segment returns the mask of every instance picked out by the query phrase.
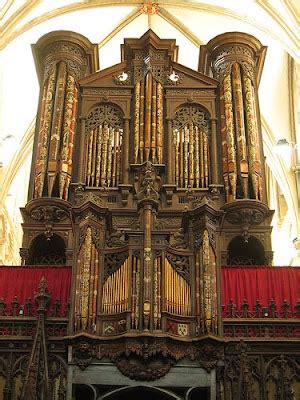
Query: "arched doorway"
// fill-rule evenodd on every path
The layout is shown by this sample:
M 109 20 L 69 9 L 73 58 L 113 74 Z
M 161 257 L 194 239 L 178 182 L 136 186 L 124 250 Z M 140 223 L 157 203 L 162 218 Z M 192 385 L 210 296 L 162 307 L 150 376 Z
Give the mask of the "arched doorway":
M 246 241 L 240 236 L 236 236 L 238 237 L 233 238 L 229 244 L 228 249 L 228 265 L 263 265 L 266 263 L 265 256 L 264 248 L 261 242 L 256 238 L 252 236 Z
M 136 387 L 127 387 L 115 390 L 100 397 L 98 400 L 181 400 L 181 398 L 174 394 L 170 392 L 163 389 L 147 387 L 143 386 Z
M 40 234 L 35 238 L 30 245 L 29 252 L 29 265 L 65 265 L 66 261 L 66 255 L 65 257 L 66 248 L 64 240 L 58 235 L 54 234 L 48 238 L 44 234 Z

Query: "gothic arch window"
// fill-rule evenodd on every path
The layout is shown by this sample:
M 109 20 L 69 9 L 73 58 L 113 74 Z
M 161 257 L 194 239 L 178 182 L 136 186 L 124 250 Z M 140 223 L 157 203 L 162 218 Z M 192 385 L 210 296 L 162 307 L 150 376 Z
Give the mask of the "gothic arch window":
M 66 254 L 65 256 L 66 248 L 65 243 L 63 239 L 58 235 L 54 234 L 48 239 L 44 234 L 40 234 L 32 241 L 29 250 L 29 265 L 64 265 L 66 262 Z
M 116 105 L 108 103 L 97 105 L 90 113 L 86 120 L 85 128 L 86 136 L 85 159 L 85 182 L 87 186 L 94 187 L 116 187 L 120 181 L 121 177 L 121 165 L 123 130 L 123 113 Z
M 201 189 L 209 187 L 211 170 L 210 163 L 210 125 L 208 113 L 199 105 L 184 105 L 176 111 L 172 124 L 175 152 L 175 182 L 178 187 L 185 188 L 189 187 Z
M 228 265 L 265 265 L 265 255 L 264 248 L 261 242 L 257 238 L 250 236 L 246 242 L 241 236 L 237 236 L 229 242 L 228 251 Z

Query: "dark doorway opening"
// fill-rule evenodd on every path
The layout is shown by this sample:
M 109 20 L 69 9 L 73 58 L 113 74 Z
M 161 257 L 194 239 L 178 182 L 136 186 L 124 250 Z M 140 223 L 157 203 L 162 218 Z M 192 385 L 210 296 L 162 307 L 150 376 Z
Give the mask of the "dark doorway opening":
M 249 237 L 248 241 L 245 241 L 241 236 L 237 236 L 229 243 L 228 250 L 228 265 L 265 265 L 265 257 L 264 248 L 262 244 L 259 240 L 252 236 Z
M 65 257 L 66 249 L 65 242 L 59 235 L 55 234 L 48 238 L 44 234 L 40 234 L 33 240 L 30 246 L 29 253 L 29 265 L 65 265 L 66 261 L 66 255 Z
M 94 400 L 95 398 L 93 390 L 88 386 L 86 385 L 76 385 L 74 388 L 74 400 Z
M 103 399 L 108 400 L 173 400 L 178 398 L 178 397 L 164 392 L 156 388 L 138 387 L 131 388 L 126 388 L 119 390 L 113 392 L 113 393 L 103 396 Z

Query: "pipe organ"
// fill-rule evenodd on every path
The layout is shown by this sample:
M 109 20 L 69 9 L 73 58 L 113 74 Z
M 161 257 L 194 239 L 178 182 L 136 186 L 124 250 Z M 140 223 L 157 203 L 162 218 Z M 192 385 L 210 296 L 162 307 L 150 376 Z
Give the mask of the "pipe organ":
M 176 40 L 161 39 L 150 30 L 139 39 L 125 39 L 121 49 L 121 63 L 104 70 L 98 70 L 96 46 L 77 34 L 64 32 L 46 35 L 33 47 L 41 82 L 41 92 L 35 140 L 29 202 L 24 211 L 27 221 L 24 225 L 23 256 L 45 234 L 50 246 L 54 235 L 59 236 L 65 247 L 67 261 L 73 268 L 71 311 L 68 334 L 71 346 L 80 338 L 88 338 L 99 345 L 98 358 L 109 356 L 113 361 L 132 356 L 133 365 L 140 356 L 149 368 L 155 353 L 162 360 L 168 359 L 177 360 L 189 354 L 198 354 L 195 344 L 205 340 L 221 340 L 222 330 L 220 295 L 220 265 L 229 262 L 228 245 L 237 238 L 247 242 L 263 243 L 265 260 L 270 260 L 270 223 L 271 213 L 266 204 L 257 86 L 263 61 L 264 49 L 256 39 L 246 34 L 226 34 L 216 38 L 200 49 L 199 71 L 194 71 L 178 63 Z M 149 351 L 150 342 L 157 347 Z M 184 341 L 186 347 L 179 351 Z

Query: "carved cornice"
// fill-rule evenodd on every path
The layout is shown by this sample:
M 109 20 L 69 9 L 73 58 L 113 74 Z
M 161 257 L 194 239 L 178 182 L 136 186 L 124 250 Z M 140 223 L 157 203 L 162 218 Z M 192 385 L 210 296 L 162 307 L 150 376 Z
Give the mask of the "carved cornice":
M 228 203 L 220 208 L 225 212 L 225 220 L 230 223 L 234 225 L 241 225 L 245 224 L 252 225 L 258 225 L 262 223 L 267 217 L 272 215 L 273 211 L 270 210 L 267 205 L 261 202 L 254 200 L 238 200 L 232 203 Z
M 100 360 L 103 358 L 108 358 L 115 363 L 122 374 L 136 380 L 143 381 L 152 381 L 163 377 L 177 361 L 187 358 L 193 361 L 198 361 L 200 366 L 209 372 L 216 367 L 218 361 L 223 359 L 223 343 L 215 340 L 206 338 L 197 342 L 181 342 L 162 337 L 157 338 L 146 336 L 134 338 L 126 338 L 114 341 L 98 341 L 87 335 L 76 336 L 67 340 L 73 345 L 73 361 L 77 366 L 83 370 L 95 360 Z
M 77 33 L 69 31 L 56 31 L 47 34 L 40 38 L 36 44 L 32 46 L 37 72 L 40 83 L 42 82 L 44 74 L 48 68 L 51 68 L 51 65 L 61 60 L 65 60 L 77 78 L 78 79 L 97 70 L 99 66 L 98 57 L 98 50 L 97 45 L 92 44 L 87 38 Z
M 57 198 L 45 198 L 41 197 L 43 198 L 34 199 L 28 202 L 25 207 L 21 209 L 21 213 L 26 223 L 33 220 L 39 223 L 58 223 L 65 220 L 70 217 L 70 212 L 72 205 L 70 202 Z
M 251 35 L 240 32 L 229 32 L 217 36 L 208 42 L 207 45 L 201 46 L 199 62 L 199 71 L 208 74 L 208 73 L 211 66 L 217 79 L 222 79 L 223 74 L 230 69 L 232 64 L 237 61 L 241 63 L 242 67 L 249 76 L 259 85 L 267 48 L 260 43 L 260 41 Z

